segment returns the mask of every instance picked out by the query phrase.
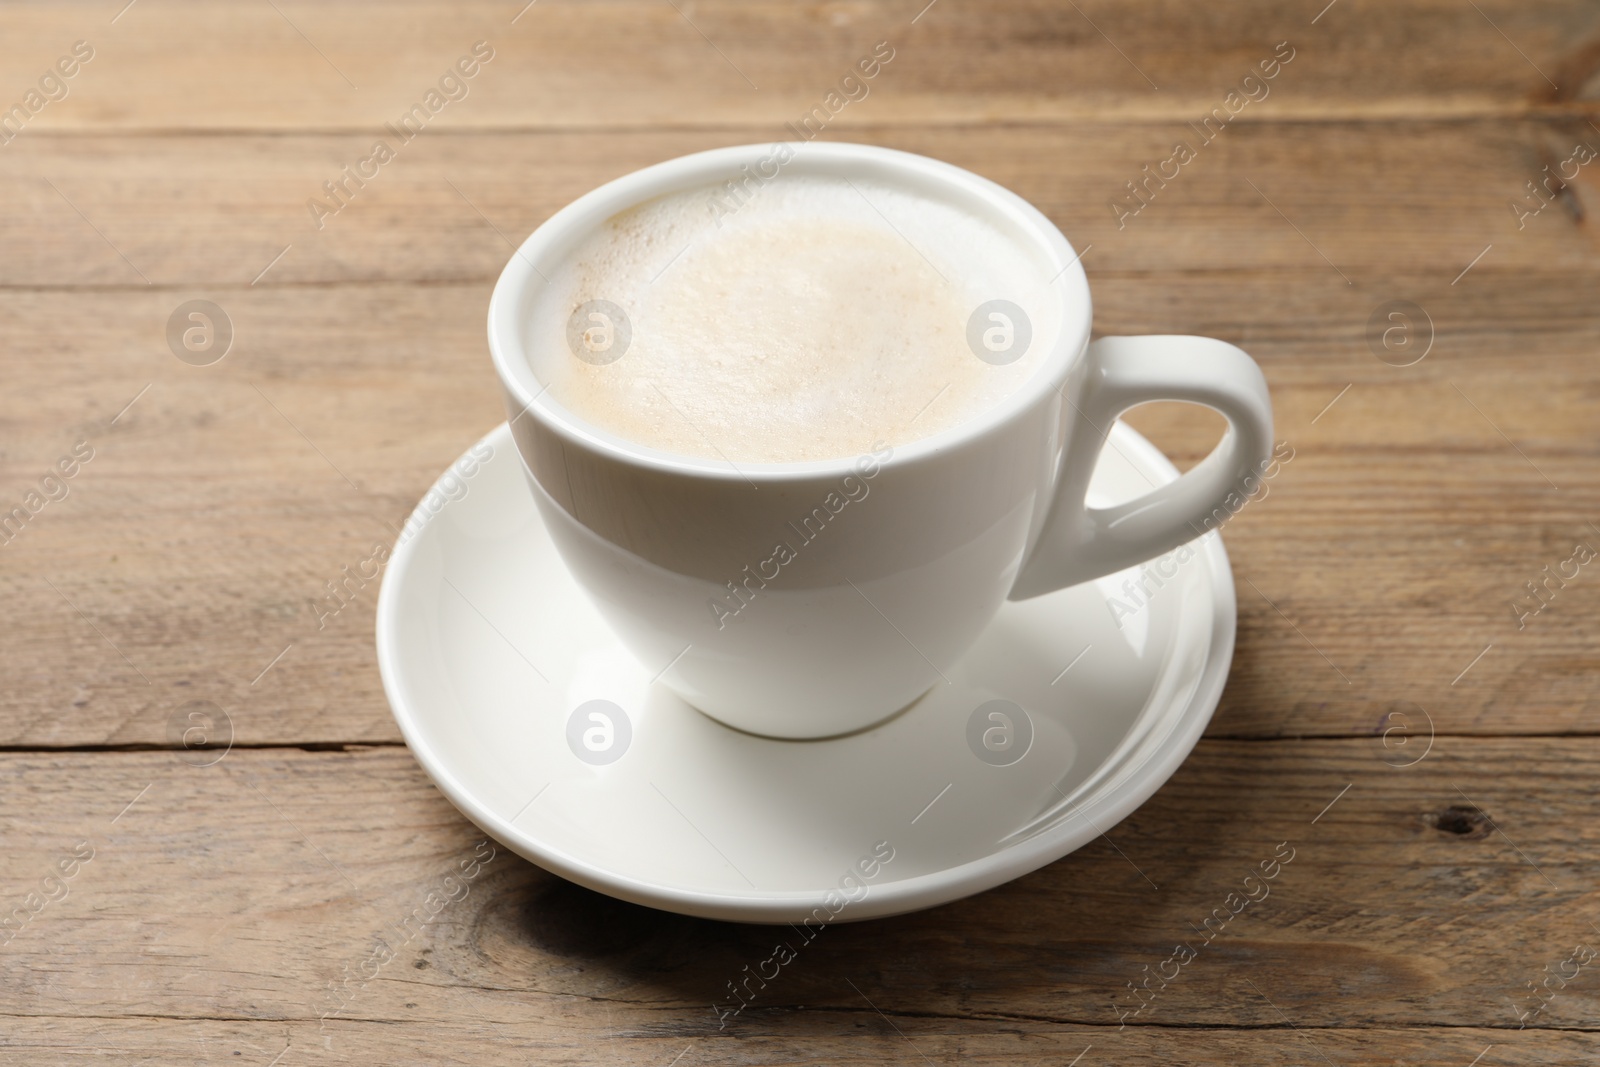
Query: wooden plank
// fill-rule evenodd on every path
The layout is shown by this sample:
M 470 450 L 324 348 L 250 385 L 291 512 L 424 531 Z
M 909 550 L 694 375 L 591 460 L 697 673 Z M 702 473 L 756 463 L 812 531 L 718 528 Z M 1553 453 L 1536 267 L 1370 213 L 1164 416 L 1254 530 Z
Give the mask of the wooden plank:
M 1600 153 L 1600 132 L 1577 120 L 1232 126 L 1206 143 L 1185 123 L 1137 126 L 1104 123 L 950 130 L 871 126 L 855 134 L 862 140 L 943 158 L 994 179 L 1038 205 L 1072 239 L 1093 272 L 1320 271 L 1322 285 L 1284 297 L 1316 309 L 1346 289 L 1366 311 L 1402 286 L 1411 300 L 1481 291 L 1496 272 L 1593 269 L 1597 238 L 1582 221 L 1600 200 L 1600 163 L 1570 163 L 1580 142 Z M 749 127 L 721 131 L 462 135 L 424 131 L 330 215 L 311 211 L 309 202 L 338 206 L 322 187 L 372 150 L 370 134 L 51 138 L 0 157 L 0 196 L 15 207 L 0 220 L 0 286 L 148 286 L 201 290 L 352 281 L 491 281 L 520 241 L 555 210 L 603 182 L 650 164 L 700 149 L 765 140 L 770 131 Z M 1538 204 L 1525 185 L 1564 165 L 1575 178 L 1555 202 L 1519 222 L 1512 200 Z M 1180 140 L 1196 153 L 1191 163 L 1167 164 Z
M 166 720 L 190 699 L 212 699 L 237 717 L 240 742 L 397 740 L 377 676 L 372 644 L 377 581 L 361 589 L 354 604 L 329 617 L 315 606 L 396 531 L 440 471 L 505 415 L 482 344 L 483 295 L 475 288 L 378 287 L 324 292 L 290 287 L 227 298 L 237 330 L 236 350 L 211 368 L 185 365 L 167 350 L 164 333 L 171 297 L 157 294 L 27 294 L 8 303 L 26 318 L 15 351 L 35 346 L 32 385 L 5 408 L 7 511 L 81 440 L 95 455 L 0 553 L 4 588 L 30 602 L 29 624 L 4 630 L 5 715 L 14 744 L 166 743 Z M 48 343 L 87 301 L 94 308 L 72 361 Z
M 30 1066 L 67 1067 L 107 1053 L 177 1067 L 203 1067 L 235 1052 L 244 1058 L 227 1062 L 287 1067 L 348 1055 L 397 1067 L 478 1067 L 485 1063 L 589 1064 L 594 1062 L 664 1064 L 756 1067 L 821 1062 L 850 1065 L 961 1063 L 1006 1065 L 1115 1063 L 1132 1067 L 1166 1067 L 1174 1063 L 1248 1063 L 1271 1067 L 1296 1067 L 1313 1062 L 1354 1063 L 1392 1062 L 1421 1067 L 1463 1067 L 1492 1047 L 1484 1062 L 1514 1067 L 1591 1062 L 1600 1046 L 1594 1034 L 1548 1030 L 1510 1031 L 1487 1027 L 1328 1029 L 1131 1027 L 1126 1031 L 1008 1019 L 968 1022 L 900 1015 L 884 1018 L 867 1007 L 790 1009 L 772 1013 L 758 1033 L 720 1034 L 712 1028 L 642 1026 L 630 1030 L 578 1025 L 549 1006 L 493 990 L 450 998 L 459 1016 L 427 1023 L 426 1036 L 392 1023 L 343 1023 L 323 1031 L 313 1022 L 118 1019 L 114 1024 L 86 1019 L 7 1019 L 0 1047 L 25 1055 Z M 590 1008 L 602 1017 L 607 1004 Z
M 720 1032 L 714 1003 L 730 1004 L 726 986 L 793 930 L 697 921 L 615 902 L 564 882 L 489 846 L 435 791 L 404 749 L 236 750 L 212 767 L 191 767 L 162 752 L 0 756 L 8 792 L 0 886 L 24 918 L 0 954 L 0 1032 L 88 1041 L 87 1026 L 117 1041 L 136 1018 L 251 1021 L 254 1042 L 305 1045 L 325 1013 L 333 1051 L 354 1050 L 373 1024 L 396 1024 L 396 1034 L 468 1025 L 486 1045 L 523 1038 L 559 1050 L 606 1037 L 678 1040 L 662 1062 L 695 1038 L 739 1063 L 720 1037 L 795 1041 L 795 1055 L 850 1036 L 884 1056 L 882 1012 L 943 1051 L 1018 1031 L 1040 1035 L 1033 1056 L 1075 1055 L 1086 1040 L 1116 1058 L 1160 1053 L 1140 1032 L 1223 1026 L 1214 1050 L 1276 1040 L 1305 1062 L 1286 1024 L 1366 1056 L 1416 1051 L 1363 1028 L 1495 1027 L 1462 1039 L 1470 1054 L 1504 1038 L 1511 1055 L 1592 1047 L 1600 1017 L 1600 986 L 1585 967 L 1517 1034 L 1534 983 L 1595 940 L 1592 791 L 1570 788 L 1600 770 L 1597 739 L 1444 739 L 1414 767 L 1391 768 L 1378 740 L 1203 742 L 1168 785 L 1105 839 L 1010 885 L 928 913 L 828 929 Z M 1196 955 L 1139 1001 L 1131 991 L 1182 942 Z M 1257 903 L 1235 904 L 1246 874 L 1274 871 Z M 393 949 L 369 964 L 381 938 Z
M 441 137 L 318 232 L 292 216 L 338 138 L 96 138 L 42 142 L 50 151 L 5 158 L 0 185 L 30 210 L 6 214 L 0 324 L 17 385 L 0 404 L 3 476 L 15 503 L 79 439 L 101 450 L 71 491 L 5 552 L 3 578 L 29 623 L 0 633 L 0 740 L 11 745 L 165 744 L 167 718 L 197 693 L 239 712 L 246 743 L 396 740 L 372 667 L 370 598 L 322 629 L 308 603 L 397 526 L 438 471 L 501 415 L 482 340 L 483 302 L 508 246 L 562 202 L 611 175 L 706 143 L 694 134 Z M 1044 131 L 891 131 L 882 140 L 977 167 L 1035 200 L 1084 246 L 1103 332 L 1199 332 L 1238 341 L 1263 361 L 1275 389 L 1280 436 L 1298 450 L 1271 495 L 1229 525 L 1243 612 L 1239 658 L 1213 731 L 1242 736 L 1382 732 L 1396 708 L 1420 704 L 1443 732 L 1590 730 L 1593 592 L 1577 581 L 1522 631 L 1509 604 L 1544 567 L 1565 560 L 1594 517 L 1594 398 L 1593 237 L 1570 213 L 1594 195 L 1588 174 L 1519 232 L 1505 201 L 1565 126 L 1494 123 L 1415 124 L 1400 142 L 1348 123 L 1235 130 L 1121 229 L 1097 197 L 1163 144 L 1164 131 L 1094 126 Z M 179 302 L 199 295 L 219 300 L 237 322 L 237 350 L 213 368 L 187 367 L 165 350 L 165 321 Z M 1367 335 L 1372 312 L 1397 297 L 1419 301 L 1433 318 L 1436 348 L 1422 364 L 1401 369 L 1377 361 Z M 1215 439 L 1212 425 L 1168 415 L 1139 423 L 1190 463 Z M 1374 160 L 1397 175 L 1394 197 L 1373 201 L 1365 177 Z M 1117 158 L 1069 149 L 1104 139 L 1119 145 Z M 1458 684 L 1450 684 L 1487 645 L 1496 645 Z M 1255 196 L 1248 176 L 1291 220 Z M 129 151 L 115 172 L 99 161 Z
M 211 368 L 188 367 L 165 350 L 164 323 L 180 296 L 170 292 L 11 292 L 0 296 L 0 329 L 18 387 L 0 402 L 0 478 L 12 507 L 80 440 L 96 450 L 67 489 L 0 551 L 0 579 L 21 624 L 0 630 L 0 743 L 14 745 L 167 744 L 167 719 L 192 698 L 230 708 L 244 744 L 398 740 L 379 687 L 372 648 L 372 595 L 325 622 L 313 606 L 325 587 L 385 543 L 441 469 L 504 416 L 482 343 L 482 285 L 240 288 L 220 295 L 237 328 L 237 350 Z M 1391 713 L 1419 703 L 1442 733 L 1593 731 L 1596 599 L 1600 586 L 1577 578 L 1520 630 L 1510 605 L 1527 583 L 1570 556 L 1577 540 L 1600 546 L 1594 529 L 1597 327 L 1571 295 L 1595 274 L 1486 272 L 1477 288 L 1424 296 L 1438 321 L 1438 351 L 1411 368 L 1378 362 L 1364 339 L 1371 309 L 1315 271 L 1152 277 L 1091 272 L 1106 331 L 1211 333 L 1244 344 L 1265 366 L 1292 461 L 1226 528 L 1242 613 L 1239 652 L 1213 733 L 1243 736 L 1382 733 Z M 1185 465 L 1215 440 L 1214 422 L 1169 409 L 1134 418 Z M 1505 342 L 1514 329 L 1539 349 L 1535 364 Z
M 121 2 L 87 1 L 14 9 L 0 60 L 17 101 L 77 39 L 89 42 L 95 56 L 68 82 L 69 96 L 44 106 L 25 126 L 28 140 L 50 131 L 376 129 L 407 111 L 480 39 L 493 47 L 494 57 L 437 116 L 438 125 L 458 129 L 648 129 L 758 125 L 765 140 L 821 103 L 880 41 L 893 48 L 893 61 L 843 105 L 830 125 L 1016 122 L 1196 118 L 1212 110 L 1284 41 L 1293 60 L 1244 111 L 1251 121 L 1352 116 L 1419 118 L 1580 110 L 1572 102 L 1593 99 L 1600 14 L 1581 2 L 1455 4 L 1434 0 L 1397 4 L 1368 0 L 1282 5 L 1260 0 L 1234 5 L 1227 17 L 1177 0 L 1066 5 L 1019 0 L 988 4 L 927 0 L 663 4 L 642 0 L 584 3 L 471 2 L 446 8 L 413 0 L 387 5 L 325 5 L 299 0 L 240 8 L 151 0 L 118 14 Z

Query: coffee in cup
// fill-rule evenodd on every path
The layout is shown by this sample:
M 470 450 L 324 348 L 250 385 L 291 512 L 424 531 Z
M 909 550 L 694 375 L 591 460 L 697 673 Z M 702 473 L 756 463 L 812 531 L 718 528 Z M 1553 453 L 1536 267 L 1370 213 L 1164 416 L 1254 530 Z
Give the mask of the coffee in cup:
M 584 236 L 552 272 L 533 306 L 527 342 L 533 373 L 571 414 L 643 447 L 739 464 L 835 459 L 865 452 L 877 441 L 896 446 L 936 434 L 991 408 L 1030 377 L 1052 346 L 1062 316 L 1048 284 L 1056 268 L 993 222 L 950 201 L 865 178 L 796 175 L 761 186 L 736 212 L 726 212 L 714 186 L 683 190 L 620 212 Z M 982 320 L 977 358 L 967 332 L 974 310 L 1001 296 L 1012 297 L 1022 312 Z

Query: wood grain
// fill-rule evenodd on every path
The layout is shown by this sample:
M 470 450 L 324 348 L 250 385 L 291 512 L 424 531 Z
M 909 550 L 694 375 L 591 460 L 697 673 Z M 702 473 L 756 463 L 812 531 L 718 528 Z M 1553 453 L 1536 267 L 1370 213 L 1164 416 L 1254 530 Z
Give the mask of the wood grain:
M 1598 938 L 1590 790 L 1570 787 L 1600 772 L 1600 741 L 1593 739 L 1443 739 L 1411 767 L 1376 738 L 1297 743 L 1205 740 L 1164 790 L 1104 839 L 1006 887 L 918 915 L 830 928 L 722 1031 L 712 1004 L 729 1002 L 726 983 L 793 930 L 698 921 L 623 904 L 573 886 L 486 844 L 434 789 L 402 747 L 327 752 L 236 750 L 211 767 L 193 767 L 164 752 L 6 756 L 5 883 L 16 907 L 82 841 L 94 854 L 0 953 L 0 1016 L 114 1021 L 134 1017 L 348 1023 L 460 1024 L 465 1004 L 512 1027 L 587 1035 L 824 1039 L 845 1012 L 873 1022 L 868 1006 L 936 1033 L 994 1034 L 1022 1024 L 1094 1028 L 1089 1040 L 1115 1049 L 1119 1018 L 1139 1005 L 1127 988 L 1186 941 L 1198 956 L 1130 1022 L 1156 1027 L 1217 1026 L 1281 1033 L 1285 1024 L 1320 1030 L 1446 1025 L 1515 1031 L 1530 982 Z M 1600 1023 L 1600 986 L 1581 970 L 1529 1027 L 1582 1030 Z M 1267 895 L 1208 937 L 1198 926 L 1240 888 L 1243 876 L 1275 856 L 1283 861 Z M 400 925 L 434 893 L 450 895 L 426 921 Z M 378 938 L 396 955 L 365 967 Z M 348 965 L 360 978 L 334 996 Z
M 338 1024 L 324 1031 L 309 1022 L 225 1020 L 6 1020 L 11 1045 L 40 1067 L 81 1064 L 86 1056 L 117 1055 L 180 1067 L 228 1062 L 268 1064 L 275 1055 L 283 1067 L 351 1058 L 401 1067 L 475 1067 L 484 1063 L 588 1064 L 605 1054 L 614 1062 L 767 1067 L 818 1062 L 875 1067 L 883 1063 L 1069 1064 L 1079 1056 L 1084 1067 L 1104 1053 L 1131 1067 L 1166 1067 L 1174 1063 L 1249 1063 L 1272 1067 L 1297 1067 L 1310 1063 L 1400 1063 L 1422 1067 L 1461 1067 L 1492 1047 L 1493 1063 L 1518 1067 L 1591 1062 L 1598 1044 L 1590 1033 L 1548 1030 L 1513 1032 L 1493 1028 L 1397 1029 L 1237 1028 L 1224 1024 L 1199 1028 L 1135 1027 L 1107 1036 L 1105 1029 L 1019 1020 L 969 1023 L 877 1014 L 859 998 L 860 1009 L 811 1009 L 779 1017 L 804 1024 L 762 1034 L 664 1034 L 650 1026 L 619 1030 L 570 1027 L 554 1010 L 507 1007 L 506 998 L 490 992 L 454 999 L 455 1017 L 426 1024 L 426 1043 L 406 1033 L 413 1021 Z M 608 1004 L 591 1006 L 600 1018 Z
M 143 0 L 112 22 L 121 2 L 97 0 L 17 10 L 0 57 L 18 96 L 76 39 L 96 48 L 65 100 L 46 106 L 28 131 L 375 129 L 407 110 L 477 40 L 491 43 L 496 56 L 437 120 L 452 129 L 651 129 L 761 125 L 765 140 L 815 106 L 881 40 L 895 49 L 893 61 L 837 119 L 836 124 L 1040 122 L 1200 117 L 1286 40 L 1297 56 L 1250 121 L 1362 115 L 1381 119 L 1580 111 L 1598 93 L 1600 15 L 1584 3 L 1387 3 L 1371 0 L 1277 4 L 1256 0 L 1231 6 L 1226 16 L 1177 0 L 1146 0 L 1137 4 L 938 1 L 733 2 L 657 3 L 494 0 L 441 6 L 418 2 L 324 5 L 297 0 L 238 8 L 170 0 Z
M 1035 203 L 1083 250 L 1085 266 L 1098 277 L 1123 272 L 1160 273 L 1171 282 L 1201 272 L 1302 270 L 1323 275 L 1317 285 L 1278 297 L 1326 313 L 1348 298 L 1363 314 L 1401 288 L 1412 299 L 1481 296 L 1485 278 L 1508 272 L 1592 270 L 1597 246 L 1586 220 L 1600 201 L 1600 162 L 1581 167 L 1558 200 L 1522 223 L 1509 207 L 1548 166 L 1559 168 L 1580 141 L 1600 152 L 1600 132 L 1577 118 L 1447 122 L 1244 124 L 1229 126 L 1207 144 L 1183 121 L 1131 126 L 1101 122 L 950 130 L 871 125 L 850 137 L 941 158 L 992 178 Z M 223 291 L 310 283 L 479 281 L 486 290 L 517 244 L 556 209 L 597 185 L 644 166 L 701 149 L 768 140 L 771 132 L 745 126 L 731 131 L 470 134 L 424 131 L 330 217 L 316 218 L 307 206 L 346 166 L 369 154 L 371 134 L 47 138 L 0 158 L 0 196 L 13 207 L 0 222 L 0 287 L 150 287 Z M 1197 153 L 1135 216 L 1121 213 L 1139 205 L 1126 186 L 1169 158 L 1180 139 Z M 1495 247 L 1454 287 L 1450 284 L 1491 243 Z M 1582 317 L 1569 302 L 1561 317 Z
M 231 710 L 247 744 L 399 740 L 378 685 L 372 647 L 372 595 L 324 623 L 313 607 L 325 585 L 388 539 L 441 469 L 504 415 L 482 345 L 483 287 L 359 285 L 322 290 L 291 286 L 220 294 L 238 328 L 238 350 L 212 368 L 187 367 L 166 351 L 161 331 L 177 296 L 134 291 L 0 294 L 6 339 L 35 384 L 4 409 L 8 445 L 0 463 L 13 505 L 79 439 L 97 449 L 69 489 L 0 550 L 6 596 L 21 624 L 0 631 L 0 739 L 20 746 L 166 744 L 165 721 L 182 702 L 208 698 Z M 1596 535 L 1596 330 L 1559 303 L 1572 276 L 1486 274 L 1478 290 L 1430 304 L 1440 326 L 1436 355 L 1403 370 L 1378 362 L 1364 340 L 1369 306 L 1305 303 L 1327 281 L 1315 272 L 1209 275 L 1179 283 L 1092 272 L 1103 330 L 1211 333 L 1241 342 L 1268 368 L 1280 437 L 1296 451 L 1264 499 L 1247 507 L 1224 531 L 1236 568 L 1242 632 L 1232 680 L 1211 731 L 1240 736 L 1349 735 L 1381 730 L 1396 706 L 1420 703 L 1443 733 L 1592 732 L 1595 600 L 1600 588 L 1578 579 L 1521 631 L 1509 604 L 1528 582 Z M 1170 411 L 1134 419 L 1183 462 L 1191 462 L 1215 440 L 1214 425 Z M 1538 364 L 1514 371 L 1502 362 L 1508 322 L 1526 322 L 1540 352 Z M 1497 646 L 1456 684 L 1455 679 L 1489 643 Z M 1155 283 L 1166 295 L 1153 307 L 1146 294 Z
M 1580 541 L 1600 549 L 1598 169 L 1586 164 L 1534 216 L 1527 185 L 1600 138 L 1600 10 L 1582 2 L 1088 3 L 860 0 L 661 3 L 651 0 L 215 5 L 175 0 L 73 0 L 0 11 L 0 109 L 19 102 L 79 39 L 95 49 L 56 99 L 0 135 L 0 515 L 79 446 L 94 454 L 0 554 L 0 915 L 32 917 L 0 938 L 0 1050 L 18 1062 L 301 1063 L 1149 1063 L 1584 1063 L 1600 1054 L 1600 985 L 1587 967 L 1519 1030 L 1537 984 L 1600 934 L 1594 887 L 1600 584 L 1586 569 L 1522 626 L 1510 603 Z M 933 155 L 992 177 L 1035 203 L 1084 251 L 1100 333 L 1196 332 L 1240 343 L 1263 364 L 1291 462 L 1224 532 L 1236 575 L 1240 633 L 1230 681 L 1206 738 L 1169 784 L 1107 837 L 1006 887 L 920 915 L 831 929 L 775 987 L 720 1029 L 714 1004 L 781 931 L 685 919 L 601 898 L 501 852 L 430 923 L 395 933 L 484 840 L 433 788 L 402 744 L 379 686 L 371 638 L 375 586 L 322 626 L 309 602 L 393 532 L 444 465 L 504 416 L 482 341 L 486 297 L 513 244 L 573 197 L 628 171 L 691 151 L 780 138 L 882 40 L 895 55 L 821 134 Z M 307 205 L 481 39 L 495 54 L 346 207 L 317 226 Z M 1283 841 L 1296 851 L 1274 886 L 1138 1012 L 1137 985 Z M 179 363 L 164 341 L 173 308 L 198 297 L 223 305 L 237 333 L 229 356 L 209 368 Z M 172 748 L 172 717 L 197 699 L 229 711 L 235 746 L 216 766 L 191 767 Z M 1216 418 L 1180 405 L 1151 405 L 1129 419 L 1186 467 L 1216 440 Z M 1433 347 L 1411 367 L 1380 361 L 1371 320 L 1396 299 L 1420 304 Z M 1192 127 L 1284 40 L 1295 57 L 1206 144 Z M 333 991 L 387 936 L 399 953 L 345 1002 Z M 1128 193 L 1183 140 L 1197 151 L 1175 178 Z
M 441 468 L 501 416 L 481 337 L 487 291 L 510 246 L 559 203 L 613 174 L 709 142 L 697 134 L 452 136 L 396 163 L 395 179 L 309 235 L 251 286 L 293 224 L 294 198 L 316 173 L 319 138 L 175 138 L 63 141 L 12 163 L 12 191 L 33 210 L 6 213 L 12 286 L 0 292 L 0 331 L 27 385 L 0 411 L 5 479 L 17 498 L 76 440 L 94 441 L 99 457 L 7 552 L 9 588 L 29 624 L 0 634 L 11 696 L 0 707 L 0 736 L 14 745 L 161 744 L 170 711 L 199 692 L 228 708 L 261 707 L 249 743 L 397 740 L 372 669 L 370 598 L 327 629 L 309 606 L 325 583 L 390 535 Z M 1352 123 L 1236 130 L 1121 230 L 1085 191 L 1105 190 L 1163 143 L 1160 131 L 1069 126 L 1048 131 L 890 132 L 881 140 L 977 167 L 1041 203 L 1085 247 L 1101 332 L 1197 332 L 1244 344 L 1269 369 L 1281 437 L 1297 450 L 1269 497 L 1231 523 L 1245 639 L 1214 732 L 1247 736 L 1367 733 L 1401 704 L 1420 703 L 1446 732 L 1590 731 L 1594 591 L 1580 582 L 1523 631 L 1508 604 L 1544 566 L 1565 558 L 1595 519 L 1596 326 L 1590 307 L 1569 295 L 1595 283 L 1593 237 L 1565 208 L 1549 207 L 1519 232 L 1504 203 L 1554 127 L 1498 122 L 1416 125 L 1409 139 Z M 186 367 L 165 350 L 164 322 L 177 303 L 198 295 L 218 299 L 236 322 L 236 350 L 214 368 Z M 1402 296 L 1428 308 L 1436 345 L 1422 364 L 1400 369 L 1376 360 L 1366 334 L 1375 307 Z M 1169 414 L 1134 419 L 1182 461 L 1192 462 L 1215 438 L 1212 424 Z M 1396 196 L 1374 204 L 1360 175 L 1375 153 L 1394 170 Z M 1119 157 L 1073 155 L 1070 145 L 1115 137 Z M 108 171 L 96 145 L 133 146 L 120 167 Z M 1449 683 L 1489 643 L 1499 646 L 1461 685 Z M 1595 193 L 1585 174 L 1567 192 L 1580 209 Z M 1491 252 L 1452 286 L 1480 237 Z M 1537 362 L 1507 362 L 1508 348 L 1537 347 Z M 1270 207 L 1241 177 L 1278 191 Z M 159 285 L 129 284 L 133 263 Z

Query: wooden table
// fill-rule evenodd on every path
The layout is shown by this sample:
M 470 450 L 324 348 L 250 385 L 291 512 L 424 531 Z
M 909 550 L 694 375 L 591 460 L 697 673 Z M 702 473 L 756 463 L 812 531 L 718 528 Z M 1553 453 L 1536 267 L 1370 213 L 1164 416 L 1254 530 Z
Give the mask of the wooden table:
M 1581 1063 L 1600 1055 L 1600 912 L 1595 886 L 1599 564 L 1579 560 L 1600 545 L 1600 256 L 1590 215 L 1600 203 L 1600 107 L 1600 8 L 1573 2 L 1062 2 L 589 3 L 325 4 L 100 0 L 12 6 L 0 14 L 0 105 L 18 104 L 0 147 L 0 512 L 14 516 L 0 546 L 0 894 L 0 1046 L 8 1063 L 758 1064 Z M 393 534 L 437 472 L 504 416 L 483 343 L 486 297 L 514 242 L 575 195 L 634 168 L 701 148 L 781 138 L 882 40 L 894 57 L 822 134 L 927 153 L 987 175 L 1035 202 L 1084 250 L 1102 332 L 1206 333 L 1244 345 L 1265 367 L 1291 462 L 1226 530 L 1239 596 L 1239 642 L 1230 683 L 1206 737 L 1168 785 L 1105 838 L 1011 885 L 923 914 L 832 929 L 777 991 L 721 1031 L 711 1007 L 741 965 L 768 954 L 772 930 L 692 920 L 613 902 L 496 850 L 459 901 L 408 927 L 446 873 L 489 852 L 404 748 L 381 691 L 373 650 L 374 581 L 332 618 L 314 605 Z M 1134 993 L 1281 842 L 1295 855 L 1272 887 L 1157 993 Z M 1173 405 L 1132 418 L 1184 465 L 1215 439 L 1215 418 Z M 481 40 L 492 50 L 409 142 L 387 132 Z M 191 299 L 223 308 L 232 344 L 197 336 L 185 362 L 168 343 L 169 319 Z M 394 156 L 338 204 L 323 190 L 390 138 Z M 193 712 L 231 751 L 184 747 Z

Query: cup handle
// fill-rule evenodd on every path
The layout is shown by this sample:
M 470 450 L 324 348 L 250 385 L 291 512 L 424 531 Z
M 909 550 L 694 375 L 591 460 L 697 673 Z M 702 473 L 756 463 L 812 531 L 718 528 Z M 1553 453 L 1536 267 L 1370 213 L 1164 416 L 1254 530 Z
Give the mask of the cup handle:
M 1026 599 L 1114 572 L 1155 557 L 1206 532 L 1199 524 L 1221 508 L 1230 493 L 1246 494 L 1246 478 L 1259 478 L 1267 466 L 1272 446 L 1272 414 L 1266 382 L 1257 364 L 1242 349 L 1221 340 L 1192 336 L 1105 337 L 1088 345 L 1084 374 L 1047 517 L 1008 597 L 1014 600 Z M 1087 508 L 1084 498 L 1100 453 L 1117 416 L 1140 403 L 1157 400 L 1187 401 L 1211 407 L 1226 418 L 1230 426 L 1213 452 L 1180 478 L 1131 501 L 1109 508 Z

